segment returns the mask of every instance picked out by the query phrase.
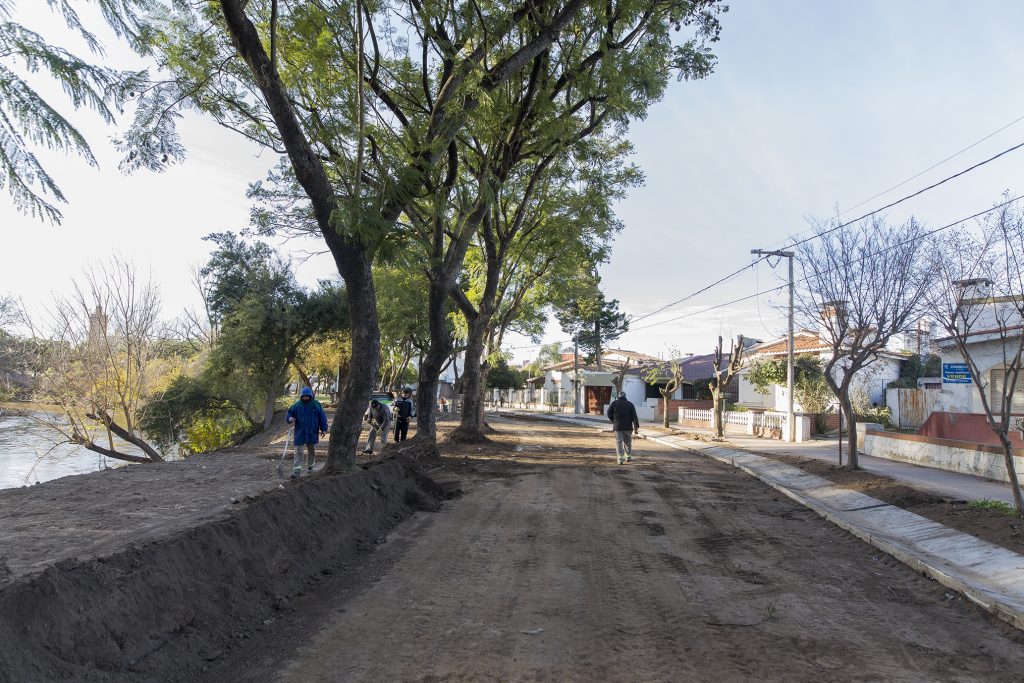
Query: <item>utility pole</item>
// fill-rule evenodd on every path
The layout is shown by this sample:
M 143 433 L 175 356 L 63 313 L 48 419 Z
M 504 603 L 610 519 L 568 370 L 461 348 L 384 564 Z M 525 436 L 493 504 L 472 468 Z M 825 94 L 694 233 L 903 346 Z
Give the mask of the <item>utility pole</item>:
M 769 251 L 758 249 L 752 249 L 751 254 L 758 255 L 783 257 L 788 258 L 788 287 L 789 295 L 788 318 L 788 351 L 787 374 L 787 435 L 789 443 L 795 441 L 794 388 L 794 251 Z
M 580 407 L 579 366 L 579 353 L 578 338 L 574 338 L 574 378 L 573 382 L 574 394 L 574 414 L 580 414 Z

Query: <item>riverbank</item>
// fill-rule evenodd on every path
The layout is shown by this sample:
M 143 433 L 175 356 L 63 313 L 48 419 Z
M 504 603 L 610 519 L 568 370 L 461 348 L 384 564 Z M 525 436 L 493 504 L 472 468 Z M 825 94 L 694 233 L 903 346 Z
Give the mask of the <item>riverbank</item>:
M 125 467 L 0 492 L 0 518 L 10 521 L 0 528 L 0 674 L 0 681 L 55 680 L 189 679 L 257 629 L 266 628 L 290 600 L 321 580 L 325 568 L 340 568 L 364 550 L 374 547 L 395 524 L 419 510 L 436 510 L 443 493 L 430 481 L 399 461 L 363 465 L 353 474 L 279 481 L 274 456 L 283 444 L 284 434 L 253 446 L 172 462 Z

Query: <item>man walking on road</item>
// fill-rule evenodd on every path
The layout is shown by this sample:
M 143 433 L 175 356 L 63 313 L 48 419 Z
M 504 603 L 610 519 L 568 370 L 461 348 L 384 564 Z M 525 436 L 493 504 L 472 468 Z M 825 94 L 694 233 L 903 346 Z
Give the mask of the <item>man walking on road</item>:
M 300 393 L 300 399 L 290 407 L 287 413 L 287 423 L 294 423 L 294 444 L 296 448 L 294 455 L 292 478 L 298 478 L 302 472 L 302 457 L 299 451 L 299 446 L 306 445 L 306 456 L 307 472 L 312 472 L 315 461 L 315 446 L 318 442 L 320 437 L 326 434 L 329 427 L 325 413 L 320 403 L 315 400 L 312 389 L 308 387 L 303 387 Z
M 626 397 L 625 392 L 620 392 L 617 399 L 610 404 L 608 411 L 608 418 L 613 424 L 616 444 L 617 464 L 631 463 L 632 447 L 632 439 L 634 434 L 638 434 L 639 424 L 637 413 L 635 407 Z

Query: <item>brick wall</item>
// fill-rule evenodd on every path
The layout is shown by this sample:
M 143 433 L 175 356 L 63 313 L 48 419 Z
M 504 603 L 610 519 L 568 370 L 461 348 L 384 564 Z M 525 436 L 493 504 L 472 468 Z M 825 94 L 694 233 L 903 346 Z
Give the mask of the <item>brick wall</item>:
M 678 399 L 669 399 L 670 421 L 676 421 L 678 417 L 678 411 L 680 408 L 691 409 L 711 409 L 714 403 L 710 400 Z M 658 399 L 658 404 L 656 414 L 657 418 L 662 418 L 664 413 L 664 399 Z

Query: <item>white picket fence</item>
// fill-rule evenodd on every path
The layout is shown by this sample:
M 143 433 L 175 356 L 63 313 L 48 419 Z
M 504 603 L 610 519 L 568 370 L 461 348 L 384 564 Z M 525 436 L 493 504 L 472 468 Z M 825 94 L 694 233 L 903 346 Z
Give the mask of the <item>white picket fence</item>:
M 786 424 L 786 414 L 777 412 L 732 411 L 724 411 L 724 425 L 737 428 L 733 431 L 744 431 L 749 434 L 757 434 L 769 430 L 778 430 L 781 434 Z M 679 408 L 679 421 L 686 420 L 706 423 L 709 429 L 713 424 L 713 411 L 709 409 L 689 409 Z

